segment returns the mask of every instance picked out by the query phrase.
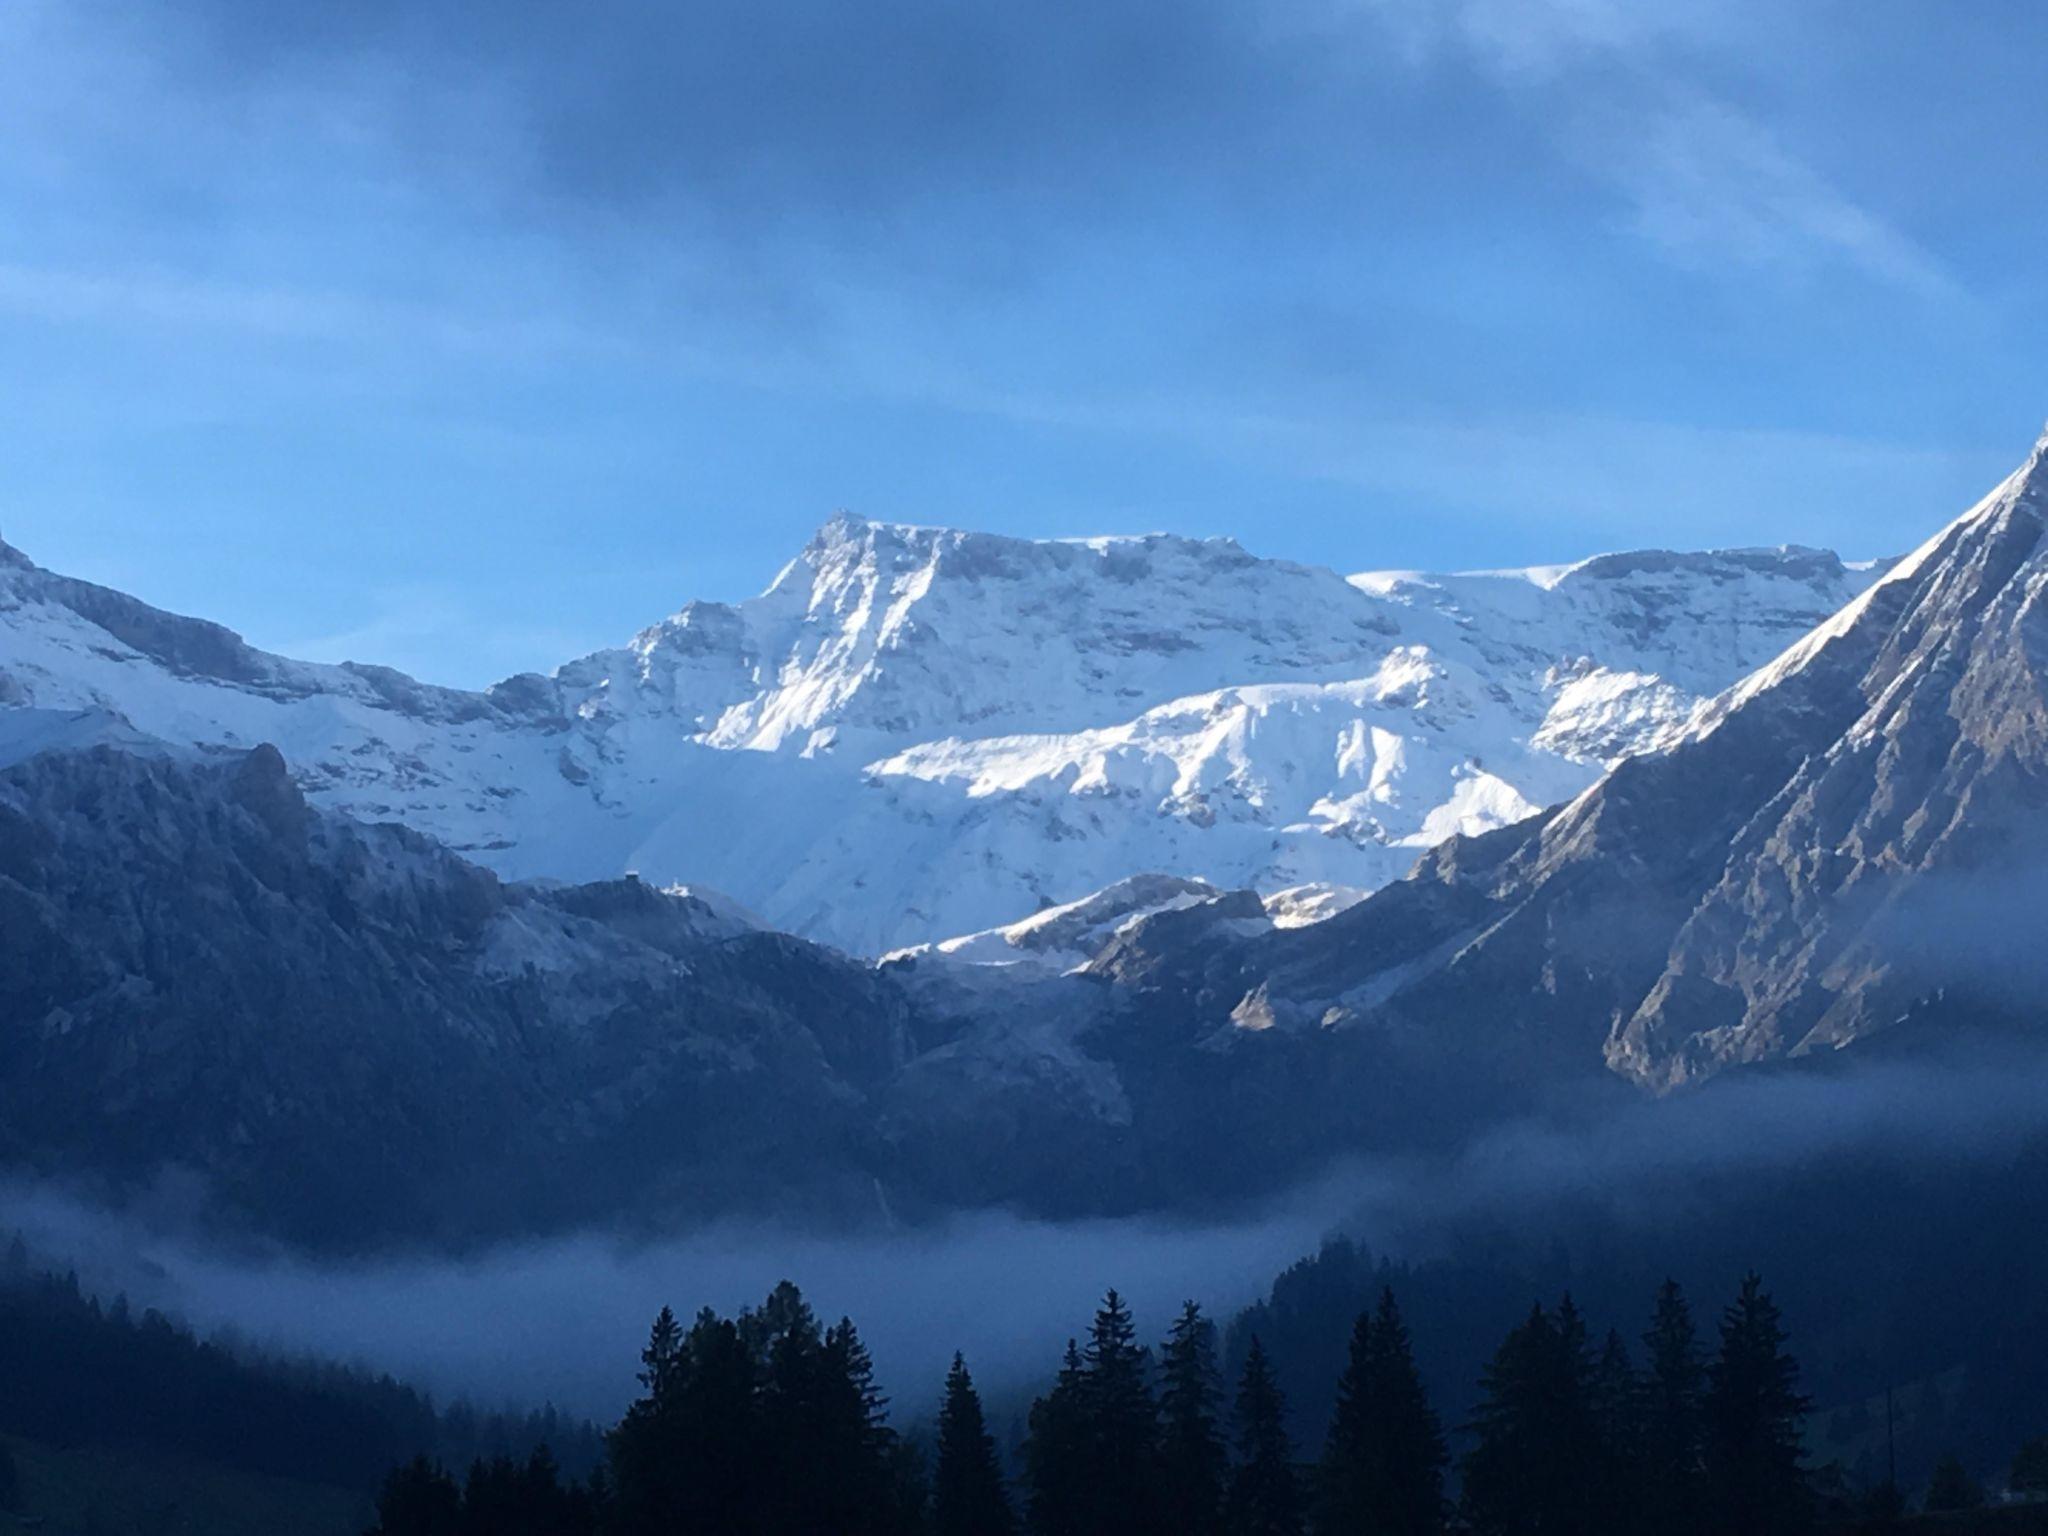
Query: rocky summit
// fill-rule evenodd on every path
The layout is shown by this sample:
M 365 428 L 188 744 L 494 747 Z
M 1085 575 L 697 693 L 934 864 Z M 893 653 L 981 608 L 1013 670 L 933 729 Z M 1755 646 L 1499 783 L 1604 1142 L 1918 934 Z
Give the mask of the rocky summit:
M 1053 543 L 840 518 L 830 521 L 759 597 L 734 605 L 694 602 L 621 647 L 475 693 L 429 686 L 375 665 L 314 666 L 262 653 L 218 625 L 166 614 L 128 596 L 47 572 L 0 544 L 0 703 L 116 713 L 140 731 L 188 746 L 277 747 L 312 802 L 365 821 L 400 821 L 509 878 L 587 881 L 624 876 L 715 888 L 782 929 L 867 956 L 999 927 L 1150 870 L 1203 879 L 1223 888 L 1360 894 L 1399 877 L 1435 842 L 1512 823 L 1587 787 L 1611 761 L 1669 739 L 1703 701 L 1775 655 L 1874 581 L 1879 568 L 1804 549 L 1609 555 L 1571 565 L 1469 575 L 1336 572 L 1256 557 L 1232 542 L 1159 536 Z
M 2048 439 L 2008 481 L 1771 663 L 1719 696 L 1669 742 L 1616 764 L 1587 790 L 1515 827 L 1447 840 L 1403 879 L 1320 925 L 1188 947 L 1163 924 L 1140 920 L 1090 963 L 1102 975 L 1143 979 L 1224 1027 L 1363 1031 L 1482 1061 L 1517 1055 L 1539 1073 L 1569 1072 L 1591 1059 L 1650 1089 L 1671 1090 L 1740 1064 L 1832 1050 L 1878 1035 L 1939 1001 L 1977 1016 L 2031 1019 L 2041 974 L 2036 936 L 2048 883 L 2042 597 L 2048 578 Z

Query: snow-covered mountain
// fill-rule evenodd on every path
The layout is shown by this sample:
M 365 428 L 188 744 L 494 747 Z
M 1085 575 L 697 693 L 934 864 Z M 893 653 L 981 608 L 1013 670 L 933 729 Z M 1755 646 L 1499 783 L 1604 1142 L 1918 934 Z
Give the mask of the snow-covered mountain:
M 1233 542 L 1160 536 L 1053 543 L 840 518 L 830 521 L 760 597 L 734 605 L 694 602 L 621 647 L 475 693 L 432 687 L 377 666 L 301 664 L 255 650 L 224 629 L 45 571 L 0 543 L 0 704 L 115 711 L 141 732 L 181 744 L 245 748 L 274 742 L 313 801 L 361 819 L 402 821 L 509 877 L 592 881 L 624 873 L 721 889 L 775 926 L 866 954 L 993 929 L 1148 870 L 1271 895 L 1299 886 L 1376 889 L 1445 837 L 1505 825 L 1581 791 L 1614 759 L 1673 738 L 1703 700 L 1771 657 L 1868 586 L 1880 572 L 1807 549 L 1611 555 L 1563 567 L 1452 576 L 1337 573 L 1250 555 Z
M 493 1234 L 615 1216 L 659 1222 L 744 1209 L 894 1219 L 999 1204 L 1056 1216 L 1165 1211 L 1264 1199 L 1341 1157 L 1447 1148 L 1514 1117 L 1687 1085 L 1739 1064 L 1879 1042 L 1972 1046 L 1982 1024 L 2039 1032 L 2039 915 L 2048 892 L 2048 441 L 1989 498 L 1880 577 L 1807 552 L 1615 557 L 1549 572 L 1350 580 L 1183 541 L 991 547 L 1013 564 L 954 581 L 948 555 L 980 537 L 836 525 L 756 604 L 689 610 L 626 649 L 476 695 L 429 688 L 369 667 L 310 667 L 253 652 L 229 633 L 6 559 L 0 752 L 0 1162 L 143 1190 L 169 1166 L 200 1175 L 231 1218 L 314 1243 Z M 627 881 L 509 883 L 402 822 L 467 828 L 499 865 L 558 857 L 617 822 L 607 861 L 725 850 L 712 880 L 772 909 L 797 872 L 839 870 L 842 922 L 886 928 L 862 902 L 916 886 L 920 857 L 964 908 L 977 827 L 1096 817 L 1091 838 L 1017 843 L 1083 885 L 1098 844 L 1139 869 L 1088 895 L 865 962 L 771 929 L 738 905 Z M 1240 773 L 1113 794 L 1072 775 L 972 791 L 892 765 L 949 755 L 989 765 L 1114 731 L 1088 716 L 1170 717 L 1204 666 L 1257 674 L 1214 693 Z M 1502 826 L 1496 807 L 1378 889 L 1279 882 L 1294 839 L 1387 853 L 1396 815 L 1423 820 L 1484 775 L 1516 791 L 1529 765 L 1594 781 L 1547 811 Z M 1833 586 L 1855 595 L 1760 668 L 1696 707 L 1712 676 Z M 1307 777 L 1343 788 L 1359 740 L 1383 773 L 1315 815 L 1374 819 L 1387 840 L 1293 826 Z M 1258 891 L 1136 856 L 1164 824 L 1186 854 L 1223 862 L 1264 826 Z M 829 861 L 732 878 L 858 805 L 882 808 L 833 829 Z M 1170 628 L 1130 629 L 1163 594 L 1193 597 Z
M 1179 914 L 1137 915 L 1088 961 L 1091 974 L 1142 985 L 1226 1042 L 1248 1033 L 1358 1034 L 1472 1063 L 1523 1060 L 1530 1075 L 1576 1071 L 1594 1060 L 1652 1090 L 1676 1089 L 1741 1064 L 1826 1052 L 1885 1035 L 1908 1020 L 2038 1030 L 2048 973 L 2039 943 L 2048 885 L 2048 437 L 2023 466 L 1978 504 L 1785 653 L 1717 698 L 1661 748 L 1620 762 L 1582 795 L 1525 824 L 1441 844 L 1407 877 L 1310 930 L 1185 933 Z

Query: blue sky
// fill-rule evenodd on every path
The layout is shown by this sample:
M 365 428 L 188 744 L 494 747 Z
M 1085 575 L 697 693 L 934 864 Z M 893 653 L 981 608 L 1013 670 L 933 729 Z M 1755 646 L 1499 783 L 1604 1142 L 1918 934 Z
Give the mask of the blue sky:
M 615 641 L 690 598 L 756 591 L 832 510 L 1045 536 L 1171 528 L 1345 569 L 1527 564 L 1625 546 L 1803 542 L 1872 555 L 1912 545 L 2017 461 L 2048 412 L 2048 205 L 2040 197 L 2048 11 L 2020 0 L 1113 0 L 1032 6 L 965 0 L 721 0 L 566 7 L 540 0 L 187 0 L 146 8 L 82 0 L 9 0 L 0 31 L 0 534 L 44 563 L 218 619 L 297 655 L 384 661 L 444 682 L 479 683 Z

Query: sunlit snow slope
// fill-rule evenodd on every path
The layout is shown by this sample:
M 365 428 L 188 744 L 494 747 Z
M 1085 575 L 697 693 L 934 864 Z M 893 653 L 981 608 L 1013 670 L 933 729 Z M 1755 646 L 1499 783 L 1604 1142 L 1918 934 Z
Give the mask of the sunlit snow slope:
M 1866 587 L 1879 572 L 1807 549 L 1609 555 L 1571 566 L 1451 576 L 1337 573 L 1253 556 L 1232 542 L 1166 536 L 1048 543 L 837 518 L 758 597 L 736 605 L 693 603 L 619 647 L 476 694 L 430 687 L 379 667 L 298 664 L 251 649 L 226 630 L 47 572 L 0 543 L 0 705 L 111 709 L 147 734 L 196 745 L 276 743 L 311 796 L 361 819 L 406 821 L 510 876 L 588 880 L 622 872 L 719 888 L 778 926 L 867 953 L 997 928 L 1145 871 L 1274 893 L 1295 886 L 1377 887 L 1441 838 L 1507 823 L 1587 787 L 1605 762 L 1670 737 L 1706 697 L 1767 661 Z

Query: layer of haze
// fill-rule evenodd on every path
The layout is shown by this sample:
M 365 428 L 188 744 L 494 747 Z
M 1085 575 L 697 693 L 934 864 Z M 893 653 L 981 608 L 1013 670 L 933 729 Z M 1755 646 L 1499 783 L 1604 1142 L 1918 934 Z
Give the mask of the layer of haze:
M 624 1403 L 648 1319 L 664 1303 L 686 1315 L 707 1304 L 728 1312 L 758 1300 L 780 1278 L 794 1278 L 827 1318 L 849 1313 L 860 1326 L 906 1422 L 928 1413 L 952 1350 L 962 1348 L 996 1394 L 1029 1388 L 1053 1368 L 1065 1338 L 1082 1330 L 1106 1285 L 1131 1297 L 1144 1336 L 1157 1336 L 1182 1299 L 1199 1298 L 1219 1317 L 1261 1295 L 1279 1269 L 1339 1231 L 1399 1257 L 1425 1259 L 1476 1233 L 1541 1249 L 1591 1222 L 1635 1237 L 1647 1266 L 1699 1217 L 1771 1191 L 1777 1170 L 1814 1170 L 1832 1159 L 2001 1160 L 2048 1124 L 2038 1046 L 1993 1046 L 1968 1061 L 1878 1061 L 1840 1071 L 1769 1072 L 1676 1101 L 1639 1103 L 1589 1123 L 1508 1126 L 1453 1159 L 1350 1166 L 1234 1224 L 1104 1220 L 1057 1225 L 986 1212 L 920 1231 L 829 1238 L 760 1225 L 719 1227 L 660 1245 L 624 1245 L 593 1233 L 520 1244 L 459 1261 L 416 1256 L 345 1268 L 319 1268 L 281 1256 L 259 1260 L 88 1208 L 46 1188 L 0 1191 L 0 1228 L 22 1227 L 39 1250 L 78 1263 L 87 1282 L 283 1351 L 308 1351 L 396 1371 L 447 1396 L 466 1395 L 487 1405 L 549 1401 L 606 1418 Z M 1748 1252 L 1726 1255 L 1732 1273 L 1759 1258 Z
M 1047 536 L 1169 528 L 1341 568 L 1502 566 L 1639 546 L 1809 542 L 1867 556 L 1911 546 L 2005 470 L 2048 406 L 2039 261 L 2048 210 L 2024 191 L 2048 118 L 2035 78 L 2048 12 L 2017 0 L 1932 9 L 1903 0 L 1130 0 L 1045 8 L 973 0 L 419 3 L 114 5 L 105 0 L 14 0 L 0 18 L 0 532 L 45 563 L 230 623 L 270 647 L 476 684 L 616 641 L 689 599 L 756 591 L 833 509 Z

